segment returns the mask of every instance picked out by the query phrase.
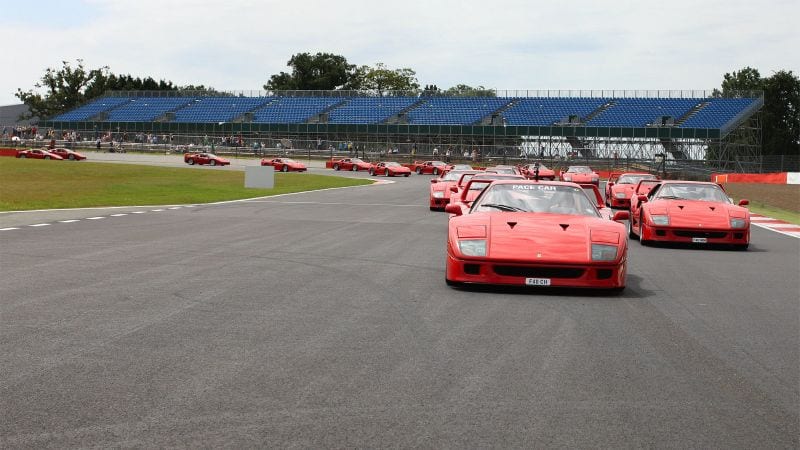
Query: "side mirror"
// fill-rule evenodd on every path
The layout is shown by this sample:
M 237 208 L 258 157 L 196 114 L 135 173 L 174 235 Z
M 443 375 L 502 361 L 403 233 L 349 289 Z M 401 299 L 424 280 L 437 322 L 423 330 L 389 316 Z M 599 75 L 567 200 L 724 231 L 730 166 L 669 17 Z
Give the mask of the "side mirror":
M 749 205 L 749 200 L 745 199 L 741 199 L 738 204 L 740 206 L 744 206 Z
M 451 186 L 450 189 L 450 191 L 454 193 L 458 192 L 458 187 L 456 186 Z
M 457 204 L 449 203 L 449 204 L 445 206 L 445 212 L 451 214 L 458 216 L 462 215 L 462 211 L 461 206 Z
M 647 202 L 647 196 L 643 195 L 638 195 L 637 199 L 638 199 L 639 202 Z
M 630 213 L 627 211 L 617 211 L 614 215 L 612 219 L 614 221 L 620 222 L 621 221 L 630 219 Z
M 438 179 L 436 178 L 434 178 L 430 180 L 431 184 L 435 184 L 438 183 Z
M 607 186 L 610 187 L 614 185 L 614 182 L 610 181 L 608 183 L 607 181 Z

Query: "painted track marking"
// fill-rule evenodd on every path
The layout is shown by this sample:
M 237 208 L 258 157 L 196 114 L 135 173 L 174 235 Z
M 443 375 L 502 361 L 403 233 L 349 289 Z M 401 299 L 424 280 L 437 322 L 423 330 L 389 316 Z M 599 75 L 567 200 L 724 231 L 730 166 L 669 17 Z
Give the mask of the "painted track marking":
M 34 227 L 40 227 L 49 226 L 52 224 L 48 223 L 41 223 L 37 224 L 32 224 L 27 226 Z
M 71 219 L 69 220 L 60 220 L 59 223 L 73 223 L 78 222 L 81 220 L 79 219 Z

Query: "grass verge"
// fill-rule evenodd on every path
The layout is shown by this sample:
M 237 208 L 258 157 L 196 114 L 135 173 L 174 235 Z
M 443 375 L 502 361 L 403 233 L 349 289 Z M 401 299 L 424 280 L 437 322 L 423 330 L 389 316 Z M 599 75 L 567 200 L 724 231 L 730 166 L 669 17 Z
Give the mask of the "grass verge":
M 244 172 L 224 170 L 158 167 L 139 165 L 60 161 L 28 160 L 12 158 L 0 158 L 0 211 L 134 205 L 155 205 L 214 202 L 338 187 L 353 186 L 371 184 L 369 180 L 300 173 L 275 173 L 275 189 L 244 189 Z
M 751 212 L 759 214 L 776 219 L 782 220 L 794 224 L 800 225 L 800 214 L 790 211 L 775 208 L 754 202 L 752 202 L 748 207 Z

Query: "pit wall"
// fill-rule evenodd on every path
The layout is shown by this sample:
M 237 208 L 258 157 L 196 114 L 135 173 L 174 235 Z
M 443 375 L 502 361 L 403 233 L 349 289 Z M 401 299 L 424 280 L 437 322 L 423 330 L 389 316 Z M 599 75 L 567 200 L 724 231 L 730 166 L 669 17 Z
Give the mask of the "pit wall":
M 778 173 L 754 174 L 737 173 L 723 174 L 711 174 L 711 180 L 718 183 L 746 183 L 769 184 L 800 184 L 800 172 L 780 172 Z

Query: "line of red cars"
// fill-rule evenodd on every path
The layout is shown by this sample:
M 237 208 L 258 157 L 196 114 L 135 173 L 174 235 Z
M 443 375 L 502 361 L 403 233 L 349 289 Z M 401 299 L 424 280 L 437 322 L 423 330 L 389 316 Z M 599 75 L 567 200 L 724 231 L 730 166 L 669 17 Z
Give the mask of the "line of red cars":
M 16 157 L 22 159 L 32 159 L 55 160 L 71 160 L 78 161 L 87 159 L 86 156 L 78 152 L 63 148 L 58 148 L 50 149 L 42 148 L 40 149 L 30 149 L 17 152 Z
M 699 244 L 726 244 L 738 249 L 748 249 L 750 235 L 750 216 L 743 199 L 736 206 L 720 185 L 709 182 L 662 180 L 648 173 L 613 173 L 606 185 L 605 199 L 600 192 L 595 171 L 579 169 L 560 173 L 562 181 L 552 181 L 556 173 L 545 172 L 538 165 L 521 167 L 519 176 L 473 171 L 453 171 L 432 182 L 430 209 L 442 209 L 451 214 L 448 226 L 447 257 L 445 279 L 448 285 L 476 284 L 594 288 L 621 291 L 626 285 L 628 237 L 641 240 L 643 246 L 658 241 Z M 436 193 L 450 191 L 450 196 Z

